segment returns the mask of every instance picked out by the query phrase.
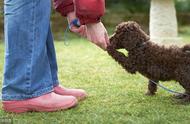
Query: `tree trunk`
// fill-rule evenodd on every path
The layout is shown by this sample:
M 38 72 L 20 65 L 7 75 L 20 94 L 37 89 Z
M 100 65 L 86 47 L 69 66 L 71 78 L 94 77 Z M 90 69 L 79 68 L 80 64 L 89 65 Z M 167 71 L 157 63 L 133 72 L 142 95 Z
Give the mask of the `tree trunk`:
M 172 44 L 179 45 L 181 44 L 181 38 L 178 37 L 178 33 L 177 20 L 175 7 L 174 2 L 173 0 L 153 0 L 151 1 L 150 18 L 150 34 L 151 40 L 159 44 L 165 45 L 167 46 Z

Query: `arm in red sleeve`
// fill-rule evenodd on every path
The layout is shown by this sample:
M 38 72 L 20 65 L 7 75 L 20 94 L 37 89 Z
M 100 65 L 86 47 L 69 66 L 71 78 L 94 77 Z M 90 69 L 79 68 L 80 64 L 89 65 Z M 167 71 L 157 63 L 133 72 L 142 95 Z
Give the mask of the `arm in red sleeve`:
M 62 16 L 66 16 L 67 14 L 68 13 L 74 11 L 74 5 L 73 0 L 54 0 L 53 3 L 54 3 L 54 7 L 56 10 L 57 11 L 60 13 L 61 13 Z
M 76 8 L 76 14 L 79 19 L 81 24 L 95 23 L 100 21 L 100 18 L 104 15 L 105 9 L 105 0 L 75 0 Z
M 105 9 L 105 0 L 75 0 L 76 14 L 76 15 L 79 19 L 81 24 L 83 25 L 84 24 L 95 23 L 100 21 L 100 18 L 104 15 Z M 54 6 L 56 10 L 62 14 L 62 16 L 66 16 L 67 14 L 68 13 L 74 11 L 74 4 L 73 0 L 54 0 Z

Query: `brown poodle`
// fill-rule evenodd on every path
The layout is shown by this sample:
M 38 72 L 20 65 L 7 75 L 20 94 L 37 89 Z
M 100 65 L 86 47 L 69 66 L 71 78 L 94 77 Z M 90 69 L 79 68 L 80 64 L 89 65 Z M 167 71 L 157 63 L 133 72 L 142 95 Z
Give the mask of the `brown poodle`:
M 110 39 L 111 45 L 107 47 L 107 51 L 112 58 L 114 58 L 124 69 L 130 73 L 135 74 L 137 71 L 149 79 L 148 90 L 147 95 L 154 95 L 157 90 L 157 85 L 152 82 L 153 81 L 158 83 L 160 81 L 167 81 L 174 80 L 178 82 L 185 90 L 185 94 L 176 94 L 176 98 L 182 99 L 182 101 L 189 102 L 190 100 L 190 45 L 187 45 L 181 48 L 174 46 L 167 48 L 163 46 L 160 46 L 150 41 L 149 37 L 140 27 L 137 23 L 131 21 L 127 22 L 124 22 L 118 25 L 116 31 Z M 117 49 L 124 49 L 128 51 L 128 56 L 127 56 L 121 52 L 117 51 Z

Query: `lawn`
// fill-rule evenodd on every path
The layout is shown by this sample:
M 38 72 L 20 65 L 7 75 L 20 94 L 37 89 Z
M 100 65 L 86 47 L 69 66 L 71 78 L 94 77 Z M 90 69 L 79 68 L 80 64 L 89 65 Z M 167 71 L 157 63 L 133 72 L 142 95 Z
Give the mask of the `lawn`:
M 88 42 L 82 39 L 74 39 L 69 41 L 69 46 L 65 46 L 63 42 L 55 42 L 59 67 L 59 78 L 63 85 L 67 87 L 79 88 L 83 88 L 88 92 L 89 96 L 85 101 L 80 102 L 76 108 L 65 111 L 62 111 L 50 113 L 27 113 L 18 115 L 14 114 L 8 114 L 0 110 L 0 117 L 9 117 L 13 118 L 15 124 L 190 124 L 190 105 L 181 105 L 176 103 L 171 94 L 159 88 L 157 95 L 152 97 L 145 96 L 144 94 L 147 89 L 147 79 L 139 74 L 135 75 L 131 75 L 127 73 L 116 63 L 107 55 L 107 53 L 96 47 L 92 45 Z M 178 91 L 182 91 L 182 89 L 177 83 L 171 82 L 165 82 L 164 85 L 170 88 Z M 2 80 L 3 60 L 3 45 L 4 44 L 0 43 L 0 77 Z M 185 39 L 190 41 L 190 37 L 185 37 Z

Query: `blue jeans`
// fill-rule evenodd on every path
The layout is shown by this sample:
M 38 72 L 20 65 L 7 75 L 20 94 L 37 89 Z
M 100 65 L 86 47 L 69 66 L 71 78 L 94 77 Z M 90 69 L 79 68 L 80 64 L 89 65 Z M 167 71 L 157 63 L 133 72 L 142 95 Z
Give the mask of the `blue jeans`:
M 58 85 L 57 69 L 57 65 L 55 51 L 53 41 L 52 33 L 50 27 L 51 2 L 51 0 L 4 0 L 5 32 L 5 55 L 4 76 L 2 92 L 2 100 L 21 100 L 40 96 L 47 93 L 51 92 L 54 86 Z

